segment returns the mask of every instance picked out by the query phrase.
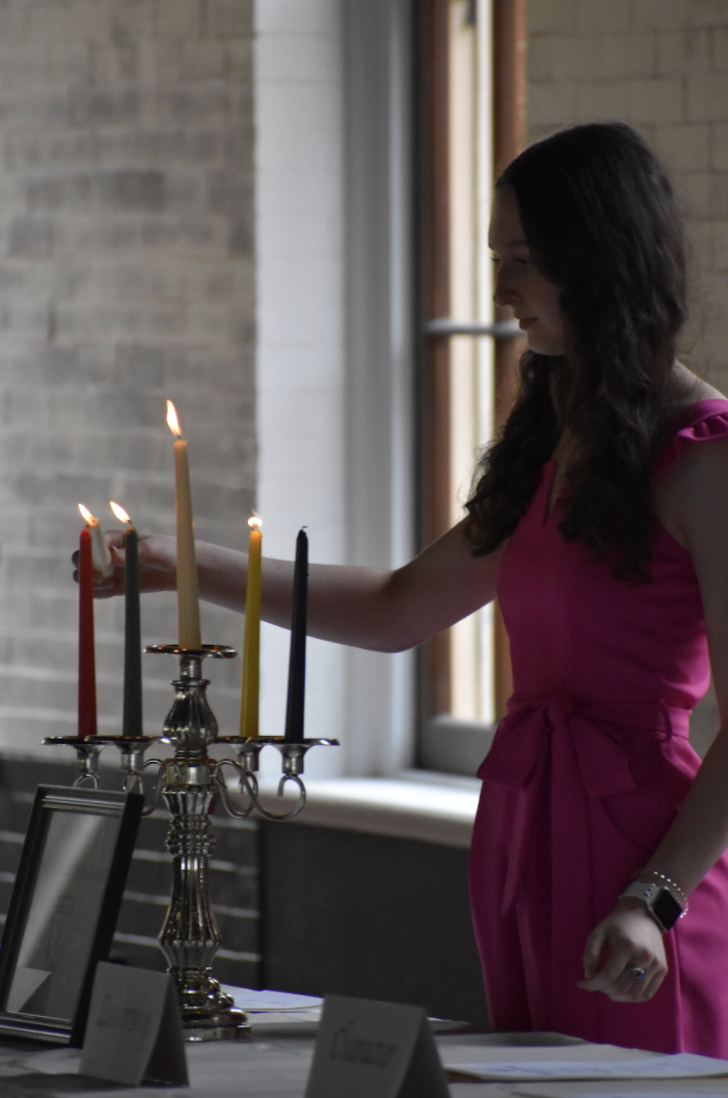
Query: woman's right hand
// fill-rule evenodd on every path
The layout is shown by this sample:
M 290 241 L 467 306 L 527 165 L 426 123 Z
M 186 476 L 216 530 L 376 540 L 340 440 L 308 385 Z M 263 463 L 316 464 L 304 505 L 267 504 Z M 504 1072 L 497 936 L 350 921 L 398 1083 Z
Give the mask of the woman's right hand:
M 142 592 L 149 592 L 176 589 L 176 538 L 164 535 L 140 536 L 138 545 L 140 588 Z M 115 530 L 107 532 L 104 536 L 111 553 L 114 569 L 110 576 L 102 577 L 94 572 L 94 598 L 109 598 L 125 593 L 125 566 L 124 531 Z M 74 567 L 74 580 L 78 583 L 78 550 L 71 556 Z
M 668 969 L 662 933 L 641 901 L 633 897 L 619 898 L 614 910 L 600 922 L 588 938 L 584 956 L 584 979 L 577 982 L 577 986 L 585 990 L 602 992 L 615 1002 L 646 1002 L 654 996 L 666 976 Z

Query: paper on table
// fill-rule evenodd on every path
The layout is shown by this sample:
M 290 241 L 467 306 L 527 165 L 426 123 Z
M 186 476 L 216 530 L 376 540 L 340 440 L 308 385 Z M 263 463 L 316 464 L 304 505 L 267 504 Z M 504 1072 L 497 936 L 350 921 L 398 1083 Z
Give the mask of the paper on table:
M 728 1061 L 686 1053 L 669 1055 L 654 1055 L 636 1059 L 616 1060 L 521 1060 L 515 1059 L 460 1063 L 444 1063 L 446 1069 L 484 1081 L 543 1079 L 576 1079 L 587 1080 L 610 1079 L 674 1079 L 702 1077 L 728 1077 Z
M 222 990 L 227 994 L 231 995 L 237 1008 L 253 1013 L 274 1012 L 278 1013 L 310 1010 L 314 1008 L 320 1008 L 323 1004 L 323 999 L 315 997 L 280 991 L 266 990 L 259 991 L 227 985 L 223 985 Z
M 695 1083 L 680 1083 L 668 1080 L 653 1081 L 645 1080 L 632 1084 L 625 1084 L 628 1089 L 621 1086 L 617 1089 L 611 1088 L 605 1091 L 603 1082 L 564 1083 L 557 1084 L 551 1083 L 509 1086 L 506 1093 L 517 1098 L 651 1098 L 707 1098 L 711 1095 L 726 1094 L 724 1081 L 717 1079 L 706 1079 L 701 1081 L 699 1090 L 694 1089 Z

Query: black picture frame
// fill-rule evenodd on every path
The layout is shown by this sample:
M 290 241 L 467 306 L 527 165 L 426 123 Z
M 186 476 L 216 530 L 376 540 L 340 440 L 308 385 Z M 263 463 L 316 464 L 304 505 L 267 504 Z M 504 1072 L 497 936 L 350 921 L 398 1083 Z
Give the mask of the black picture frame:
M 83 1040 L 96 964 L 108 958 L 144 802 L 140 794 L 48 785 L 38 786 L 0 946 L 0 1033 L 81 1047 Z

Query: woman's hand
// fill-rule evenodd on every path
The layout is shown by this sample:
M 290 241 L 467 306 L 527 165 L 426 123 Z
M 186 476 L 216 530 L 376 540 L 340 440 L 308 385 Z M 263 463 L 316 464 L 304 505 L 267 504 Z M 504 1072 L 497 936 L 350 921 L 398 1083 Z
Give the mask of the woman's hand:
M 138 546 L 140 586 L 141 591 L 146 592 L 165 590 L 174 590 L 176 586 L 176 539 L 169 535 L 140 536 Z M 110 576 L 104 578 L 94 572 L 94 598 L 109 598 L 124 593 L 125 565 L 124 534 L 121 530 L 109 531 L 104 536 L 111 553 L 114 570 Z M 74 580 L 78 583 L 78 550 L 71 556 L 74 567 Z
M 640 900 L 629 897 L 620 900 L 613 911 L 599 923 L 588 939 L 584 956 L 585 978 L 577 983 L 579 987 L 589 991 L 601 991 L 617 1002 L 645 1002 L 652 998 L 659 988 L 668 971 L 662 933 Z M 644 977 L 639 978 L 627 966 L 632 966 L 644 972 Z

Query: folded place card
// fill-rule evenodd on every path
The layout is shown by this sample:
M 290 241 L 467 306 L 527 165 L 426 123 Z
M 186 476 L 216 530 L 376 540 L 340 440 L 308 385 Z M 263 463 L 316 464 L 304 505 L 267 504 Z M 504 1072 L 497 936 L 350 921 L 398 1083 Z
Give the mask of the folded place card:
M 326 997 L 305 1098 L 397 1098 L 448 1098 L 447 1083 L 423 1008 L 332 995 Z
M 180 1016 L 174 984 L 169 974 L 101 962 L 97 965 L 79 1072 L 85 1075 L 137 1087 L 143 1079 L 177 1085 L 188 1085 L 188 1074 Z

